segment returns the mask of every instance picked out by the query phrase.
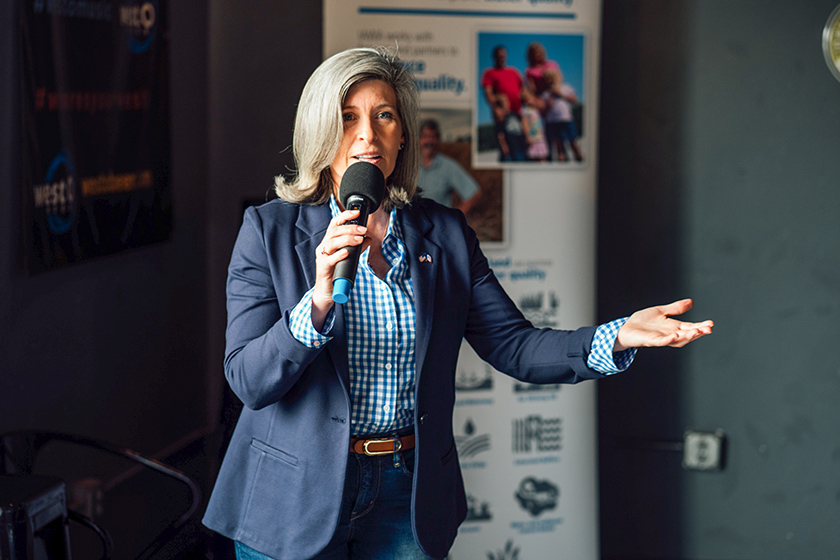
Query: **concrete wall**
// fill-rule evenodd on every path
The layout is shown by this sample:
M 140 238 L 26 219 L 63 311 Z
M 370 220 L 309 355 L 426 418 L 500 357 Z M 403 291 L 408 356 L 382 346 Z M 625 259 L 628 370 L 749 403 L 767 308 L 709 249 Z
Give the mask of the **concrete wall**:
M 602 526 L 604 558 L 767 559 L 836 557 L 840 547 L 840 375 L 834 353 L 840 318 L 840 143 L 840 85 L 825 66 L 820 44 L 822 29 L 837 1 L 604 1 L 600 174 L 599 312 L 602 319 L 629 312 L 637 306 L 689 296 L 697 300 L 691 319 L 714 318 L 716 334 L 682 351 L 642 352 L 631 373 L 600 384 Z M 721 473 L 686 472 L 680 468 L 680 453 L 654 450 L 659 441 L 680 441 L 684 428 L 725 429 L 729 439 L 727 466 Z

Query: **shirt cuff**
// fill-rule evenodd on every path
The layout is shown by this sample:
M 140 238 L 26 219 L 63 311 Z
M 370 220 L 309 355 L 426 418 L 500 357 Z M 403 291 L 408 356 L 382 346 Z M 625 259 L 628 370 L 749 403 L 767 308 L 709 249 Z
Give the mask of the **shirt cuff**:
M 322 332 L 319 332 L 312 323 L 311 317 L 313 288 L 306 292 L 299 302 L 290 313 L 289 320 L 289 325 L 292 335 L 300 342 L 310 348 L 318 348 L 322 346 L 333 338 L 327 334 L 321 334 L 330 332 L 334 324 L 335 312 L 334 307 L 330 310 L 326 318 Z
M 628 318 L 626 317 L 599 326 L 594 334 L 587 363 L 589 367 L 603 374 L 608 375 L 624 371 L 631 365 L 635 357 L 637 349 L 633 348 L 614 353 L 613 349 L 618 332 Z

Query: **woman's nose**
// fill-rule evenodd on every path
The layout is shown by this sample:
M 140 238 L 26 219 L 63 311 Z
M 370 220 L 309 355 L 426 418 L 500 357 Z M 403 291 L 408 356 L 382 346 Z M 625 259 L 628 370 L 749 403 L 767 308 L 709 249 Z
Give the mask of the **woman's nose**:
M 360 140 L 363 140 L 369 143 L 373 141 L 376 137 L 376 133 L 373 124 L 372 120 L 369 118 L 363 118 L 359 120 L 357 135 Z

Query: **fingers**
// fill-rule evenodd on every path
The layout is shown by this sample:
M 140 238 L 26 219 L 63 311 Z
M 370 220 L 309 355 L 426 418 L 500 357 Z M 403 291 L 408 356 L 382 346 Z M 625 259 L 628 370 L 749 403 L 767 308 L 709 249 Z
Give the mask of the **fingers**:
M 341 260 L 347 253 L 346 248 L 362 244 L 365 239 L 364 233 L 365 228 L 361 226 L 345 226 L 347 229 L 336 232 L 333 236 L 326 236 L 320 245 L 316 249 L 316 257 L 325 257 L 329 258 L 338 255 L 344 255 L 336 260 Z
M 632 314 L 625 324 L 619 329 L 614 346 L 616 351 L 633 347 L 661 347 L 666 346 L 681 347 L 701 337 L 712 333 L 714 322 L 710 320 L 695 323 L 680 321 L 669 317 L 673 315 L 679 315 L 688 311 L 693 305 L 693 300 L 685 299 L 668 304 L 644 309 Z
M 360 245 L 364 242 L 367 228 L 362 225 L 346 223 L 360 216 L 358 210 L 343 212 L 331 220 L 321 242 L 316 248 L 316 265 L 315 290 L 313 294 L 313 303 L 331 303 L 333 277 L 337 263 L 347 258 L 349 252 L 347 248 Z
M 675 333 L 675 340 L 668 346 L 677 347 L 682 347 L 695 340 L 701 337 L 712 333 L 713 321 L 706 321 L 702 323 L 692 324 L 685 328 L 681 328 L 679 331 Z
M 675 339 L 669 346 L 680 347 L 684 346 L 690 342 L 706 335 L 711 334 L 714 324 L 713 320 L 708 320 L 700 322 L 690 322 L 674 321 L 678 324 Z M 690 298 L 676 301 L 670 304 L 664 305 L 659 308 L 665 317 L 669 317 L 682 314 L 690 310 L 693 306 L 693 302 Z M 666 322 L 675 322 L 671 319 L 667 319 Z
M 711 329 L 714 325 L 714 322 L 710 320 L 708 320 L 701 322 L 677 322 L 677 328 L 680 330 L 686 330 L 699 329 L 705 331 L 711 331 Z
M 671 316 L 680 315 L 690 310 L 693 306 L 693 300 L 689 298 L 685 299 L 679 300 L 669 304 L 660 306 L 660 310 L 667 316 Z
M 332 254 L 328 253 L 326 249 L 319 248 L 316 257 L 316 263 L 331 268 L 335 266 L 340 261 L 347 257 L 348 251 L 346 247 L 342 247 L 342 248 L 335 250 Z
M 691 323 L 692 327 L 700 331 L 704 334 L 710 334 L 715 323 L 711 320 L 707 320 L 699 323 Z
M 312 296 L 312 316 L 313 324 L 320 328 L 333 304 L 332 296 L 334 271 L 336 264 L 348 256 L 348 247 L 358 245 L 364 242 L 365 227 L 360 225 L 346 223 L 359 217 L 359 210 L 343 212 L 331 220 L 321 242 L 316 248 L 316 273 L 314 289 Z
M 322 264 L 332 267 L 338 262 L 347 256 L 346 248 L 364 243 L 364 236 L 367 230 L 365 226 L 345 223 L 359 216 L 359 211 L 353 211 L 344 211 L 331 221 L 322 241 L 316 249 L 316 259 Z

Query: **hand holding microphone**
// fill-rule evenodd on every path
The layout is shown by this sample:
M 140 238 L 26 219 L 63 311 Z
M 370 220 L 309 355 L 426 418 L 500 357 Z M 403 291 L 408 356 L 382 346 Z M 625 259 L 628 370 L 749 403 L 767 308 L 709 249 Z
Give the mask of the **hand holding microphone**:
M 339 191 L 339 198 L 345 210 L 359 210 L 359 217 L 349 220 L 346 224 L 366 225 L 369 215 L 378 209 L 384 196 L 385 186 L 385 181 L 383 173 L 376 165 L 366 162 L 357 162 L 347 168 L 342 178 Z M 348 254 L 346 258 L 338 262 L 335 268 L 332 298 L 335 303 L 345 304 L 349 300 L 349 296 L 355 281 L 355 277 L 361 250 L 360 245 L 347 247 Z

